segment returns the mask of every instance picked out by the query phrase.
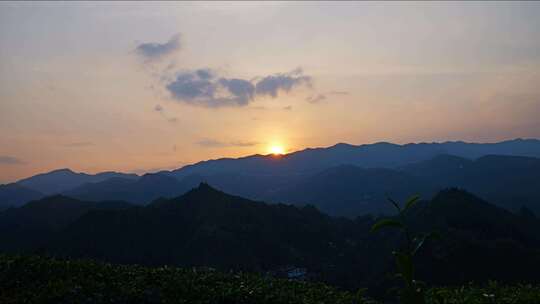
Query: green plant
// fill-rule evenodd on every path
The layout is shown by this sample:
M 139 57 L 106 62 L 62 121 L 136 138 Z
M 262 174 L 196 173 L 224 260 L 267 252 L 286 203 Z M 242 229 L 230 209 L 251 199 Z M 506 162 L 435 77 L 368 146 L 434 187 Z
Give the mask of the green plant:
M 425 304 L 425 292 L 423 284 L 414 278 L 415 272 L 413 258 L 419 250 L 424 244 L 427 239 L 436 237 L 435 233 L 420 235 L 413 237 L 408 226 L 406 224 L 404 218 L 405 213 L 413 206 L 417 203 L 420 197 L 417 195 L 408 199 L 402 208 L 393 200 L 389 198 L 388 199 L 396 209 L 398 213 L 396 218 L 388 218 L 379 220 L 372 226 L 371 231 L 376 232 L 383 228 L 396 228 L 401 230 L 405 236 L 406 242 L 405 246 L 392 252 L 395 259 L 398 273 L 397 276 L 403 280 L 405 285 L 400 291 L 399 297 L 402 304 Z
M 118 265 L 89 260 L 66 260 L 35 256 L 0 255 L 0 304 L 55 304 L 60 303 L 83 304 L 105 304 L 122 303 L 145 304 L 159 303 L 168 304 L 321 304 L 364 304 L 373 303 L 364 298 L 363 291 L 356 294 L 331 287 L 322 283 L 295 281 L 266 277 L 260 274 L 242 273 L 224 273 L 210 269 L 182 268 L 164 266 L 160 267 L 146 267 L 135 265 Z

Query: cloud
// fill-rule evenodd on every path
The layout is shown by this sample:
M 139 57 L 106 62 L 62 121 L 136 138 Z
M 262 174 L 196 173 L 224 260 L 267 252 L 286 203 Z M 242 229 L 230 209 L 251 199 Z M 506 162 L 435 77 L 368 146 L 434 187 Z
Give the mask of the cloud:
M 162 117 L 169 122 L 173 123 L 177 122 L 177 118 L 175 117 L 171 117 L 167 114 L 165 113 L 165 109 L 159 104 L 158 104 L 154 107 L 154 111 L 159 112 Z
M 280 73 L 264 77 L 256 83 L 256 91 L 257 95 L 270 95 L 273 99 L 277 97 L 280 91 L 287 93 L 296 87 L 303 85 L 311 86 L 311 77 L 303 74 L 302 68 L 298 68 L 288 73 Z
M 137 54 L 138 54 L 146 59 L 158 59 L 174 52 L 181 48 L 180 39 L 180 34 L 176 34 L 167 41 L 168 42 L 162 43 L 153 43 L 155 42 L 147 43 L 143 43 L 138 45 L 135 50 Z
M 215 140 L 211 139 L 204 139 L 195 143 L 197 144 L 204 147 L 222 147 L 226 146 L 226 144 L 220 141 Z
M 204 139 L 195 143 L 201 146 L 210 148 L 225 147 L 246 147 L 255 146 L 259 144 L 258 142 L 248 141 L 240 141 L 224 142 L 213 139 Z
M 9 156 L 0 156 L 0 165 L 22 165 L 27 163 L 15 157 Z
M 259 144 L 259 142 L 247 141 L 235 141 L 228 144 L 231 146 L 242 147 L 246 147 L 255 146 Z
M 327 99 L 328 96 L 333 95 L 347 95 L 350 93 L 343 91 L 332 91 L 325 93 L 321 93 L 309 96 L 306 99 L 308 102 L 313 104 L 318 103 Z
M 318 95 L 313 95 L 306 98 L 306 100 L 310 103 L 317 103 L 326 99 L 326 95 L 322 94 L 316 94 Z
M 345 91 L 331 91 L 326 94 L 330 95 L 349 95 L 349 92 Z
M 242 106 L 246 105 L 254 99 L 255 88 L 253 84 L 246 80 L 233 78 L 231 79 L 222 77 L 218 78 L 215 72 L 209 69 L 200 69 L 195 71 L 178 73 L 173 81 L 165 86 L 175 100 L 184 102 L 189 104 L 210 107 L 235 106 Z
M 72 148 L 76 148 L 92 146 L 94 144 L 91 142 L 86 141 L 83 141 L 79 142 L 73 142 L 65 144 L 64 147 Z
M 255 89 L 254 85 L 250 82 L 245 80 L 239 79 L 229 79 L 221 78 L 219 82 L 225 88 L 235 97 L 235 102 L 241 105 L 247 105 L 254 97 Z
M 259 96 L 264 96 L 268 95 L 274 98 L 278 96 L 279 92 L 283 92 L 287 93 L 299 86 L 304 85 L 311 86 L 311 77 L 304 75 L 301 69 L 297 69 L 291 72 L 282 74 L 276 74 L 252 80 L 248 80 L 236 78 L 231 78 L 219 77 L 217 73 L 210 69 L 200 69 L 193 71 L 189 71 L 177 73 L 173 80 L 166 84 L 166 88 L 175 100 L 193 105 L 209 107 L 244 106 L 255 100 Z

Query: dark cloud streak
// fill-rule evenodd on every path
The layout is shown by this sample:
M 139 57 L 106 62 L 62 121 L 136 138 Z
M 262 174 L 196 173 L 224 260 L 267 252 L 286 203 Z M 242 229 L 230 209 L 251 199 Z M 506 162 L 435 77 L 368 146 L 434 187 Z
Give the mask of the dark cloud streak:
M 172 117 L 168 116 L 165 112 L 165 109 L 159 104 L 158 104 L 154 107 L 154 111 L 158 112 L 163 118 L 169 122 L 173 123 L 177 122 L 177 118 L 176 117 Z
M 246 141 L 239 141 L 225 142 L 213 139 L 204 139 L 195 143 L 197 144 L 197 145 L 210 148 L 234 147 L 248 147 L 255 146 L 259 144 L 258 142 Z
M 86 141 L 83 141 L 79 142 L 73 142 L 65 144 L 64 147 L 73 148 L 78 148 L 91 146 L 94 144 L 91 142 Z
M 313 95 L 306 98 L 306 100 L 310 103 L 317 103 L 322 101 L 326 99 L 327 98 L 326 95 L 322 94 L 316 94 L 318 95 Z
M 27 163 L 15 157 L 9 156 L 0 156 L 0 165 L 22 165 Z

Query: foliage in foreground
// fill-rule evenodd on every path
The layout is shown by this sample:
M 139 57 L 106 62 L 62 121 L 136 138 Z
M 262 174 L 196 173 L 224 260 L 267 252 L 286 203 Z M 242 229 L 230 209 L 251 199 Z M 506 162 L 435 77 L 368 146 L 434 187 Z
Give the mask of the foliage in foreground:
M 58 260 L 33 256 L 8 256 L 0 255 L 0 303 L 8 304 L 13 303 L 195 303 L 238 304 L 291 303 L 367 303 L 362 300 L 357 300 L 355 295 L 318 283 L 309 283 L 266 278 L 260 275 L 240 273 L 236 274 L 226 274 L 210 270 L 200 270 L 169 267 L 150 268 L 134 265 L 115 265 L 91 261 L 71 260 Z
M 416 254 L 421 248 L 427 239 L 432 238 L 433 234 L 418 236 L 412 238 L 409 227 L 403 221 L 404 214 L 419 200 L 419 196 L 413 196 L 404 204 L 402 209 L 394 200 L 389 199 L 398 212 L 398 219 L 382 219 L 373 225 L 372 230 L 374 233 L 382 228 L 397 228 L 403 231 L 406 237 L 406 246 L 399 250 L 393 251 L 399 276 L 406 285 L 400 292 L 400 302 L 403 304 L 425 304 L 425 292 L 422 284 L 414 279 L 415 273 L 415 268 L 413 263 L 413 259 Z
M 474 286 L 464 286 L 457 288 L 452 288 L 442 287 L 429 289 L 426 294 L 427 304 L 531 304 L 540 303 L 540 287 L 531 285 L 503 286 L 491 281 L 487 286 L 481 288 Z
M 10 304 L 17 303 L 204 303 L 212 304 L 271 303 L 283 303 L 322 304 L 327 303 L 338 304 L 343 303 L 372 304 L 376 303 L 358 297 L 352 293 L 334 289 L 323 284 L 299 282 L 267 278 L 252 274 L 226 274 L 209 270 L 198 270 L 167 267 L 151 268 L 132 265 L 116 265 L 86 260 L 58 260 L 33 256 L 22 256 L 0 255 L 0 303 Z M 426 290 L 426 304 L 527 304 L 540 303 L 540 287 L 531 285 L 501 286 L 493 282 L 484 287 L 467 286 L 455 288 L 441 287 Z

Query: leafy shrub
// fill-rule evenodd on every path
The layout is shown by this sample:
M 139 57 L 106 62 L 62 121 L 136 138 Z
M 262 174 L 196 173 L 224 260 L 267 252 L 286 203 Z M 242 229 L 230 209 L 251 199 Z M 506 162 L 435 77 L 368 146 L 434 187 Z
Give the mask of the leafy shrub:
M 540 287 L 526 284 L 522 284 L 514 286 L 502 286 L 495 282 L 491 282 L 484 287 L 479 287 L 471 285 L 453 288 L 444 287 L 432 288 L 427 291 L 427 304 L 533 304 L 540 303 Z
M 0 303 L 8 304 L 17 303 L 161 303 L 227 304 L 302 303 L 352 303 L 365 304 L 364 300 L 351 293 L 337 290 L 323 284 L 283 280 L 264 277 L 260 275 L 243 273 L 227 274 L 210 270 L 186 269 L 170 267 L 151 268 L 134 265 L 115 265 L 86 260 L 59 260 L 34 256 L 12 256 L 0 255 Z
M 168 267 L 151 268 L 134 265 L 116 265 L 87 260 L 60 260 L 35 256 L 22 256 L 0 255 L 0 304 L 37 303 L 78 303 L 84 304 L 101 303 L 183 303 L 206 304 L 263 304 L 267 303 L 338 304 L 374 304 L 377 303 L 362 297 L 362 290 L 357 294 L 345 291 L 340 291 L 323 284 L 292 281 L 269 278 L 259 275 L 243 273 L 222 273 L 209 269 L 203 270 Z M 492 282 L 482 288 L 473 285 L 458 287 L 437 287 L 426 290 L 426 304 L 533 304 L 540 303 L 540 287 L 531 285 L 504 286 Z

